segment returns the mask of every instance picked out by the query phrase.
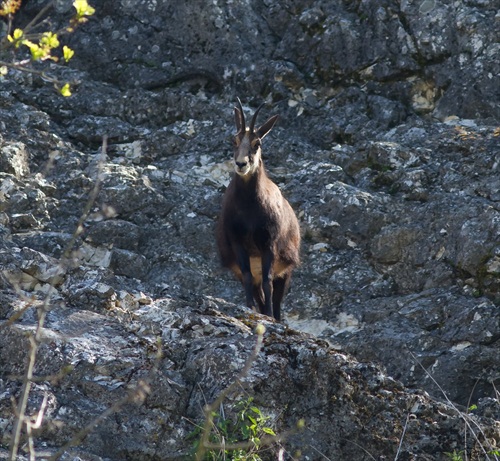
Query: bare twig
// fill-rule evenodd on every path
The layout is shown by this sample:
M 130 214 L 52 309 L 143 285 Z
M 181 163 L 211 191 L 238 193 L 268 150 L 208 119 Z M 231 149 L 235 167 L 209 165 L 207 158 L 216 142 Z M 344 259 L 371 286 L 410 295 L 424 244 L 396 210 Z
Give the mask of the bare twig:
M 76 433 L 73 437 L 54 454 L 44 459 L 48 459 L 50 461 L 57 461 L 68 449 L 77 445 L 97 426 L 104 420 L 113 414 L 121 410 L 124 405 L 134 402 L 142 402 L 150 391 L 148 379 L 144 380 L 140 380 L 136 386 L 123 398 L 115 403 L 110 407 L 89 423 L 82 429 Z
M 5 67 L 20 71 L 29 74 L 36 75 L 40 77 L 45 81 L 54 84 L 58 84 L 61 82 L 57 78 L 49 76 L 46 72 L 32 68 L 26 65 L 29 63 L 24 61 L 16 62 L 0 61 L 0 67 Z
M 411 351 L 408 351 L 415 362 L 419 365 L 438 388 L 446 400 L 446 404 L 462 418 L 465 424 L 465 430 L 469 430 L 481 449 L 484 455 L 486 460 L 491 460 L 490 454 L 493 454 L 495 460 L 498 461 L 499 457 L 495 454 L 493 450 L 487 451 L 480 440 L 474 428 L 481 434 L 486 442 L 488 440 L 481 426 L 471 417 L 458 409 L 455 404 L 451 401 L 442 387 Z
M 213 414 L 224 400 L 247 375 L 261 350 L 263 343 L 263 337 L 265 329 L 262 325 L 258 325 L 256 329 L 257 338 L 255 346 L 250 355 L 247 359 L 243 368 L 233 382 L 220 393 L 214 402 L 205 406 L 204 412 L 205 416 L 205 421 L 203 426 L 201 438 L 199 446 L 195 456 L 196 461 L 202 461 L 208 448 L 220 448 L 220 444 L 218 445 L 211 444 L 209 441 L 209 437 L 214 418 Z M 226 446 L 225 449 L 232 449 Z M 239 446 L 236 448 L 243 448 Z
M 469 398 L 467 404 L 467 411 L 469 411 L 470 406 L 471 408 L 471 403 L 473 394 L 476 387 L 479 382 L 479 377 L 474 384 L 474 385 L 470 393 Z M 464 430 L 464 445 L 466 448 L 467 444 L 467 430 Z M 468 461 L 468 454 L 466 449 L 464 452 L 464 461 Z
M 328 461 L 331 461 L 331 459 L 329 458 L 323 453 L 315 447 L 311 445 L 308 446 L 313 449 L 315 451 L 323 458 Z
M 83 225 L 87 219 L 90 212 L 96 200 L 99 193 L 102 180 L 101 169 L 106 157 L 107 147 L 107 136 L 104 136 L 103 139 L 101 151 L 101 158 L 97 170 L 95 183 L 90 193 L 89 198 L 77 224 L 76 228 L 61 257 L 62 262 L 68 259 L 73 249 L 74 244 L 79 236 L 83 231 Z
M 43 7 L 39 12 L 28 24 L 24 29 L 24 32 L 27 33 L 33 28 L 37 26 L 40 19 L 54 6 L 56 0 L 52 0 Z
M 343 439 L 350 443 L 354 445 L 360 449 L 367 454 L 373 461 L 377 461 L 376 460 L 372 454 L 367 450 L 359 444 L 353 441 L 348 439 Z
M 27 369 L 22 388 L 20 401 L 19 400 L 16 412 L 16 417 L 13 430 L 9 453 L 9 461 L 16 461 L 19 447 L 20 438 L 22 427 L 25 421 L 25 414 L 29 395 L 31 387 L 31 380 L 33 376 L 33 371 L 36 359 L 36 355 L 38 346 L 34 337 L 30 335 L 30 350 Z
M 57 452 L 50 456 L 41 458 L 50 461 L 56 461 L 70 448 L 76 446 L 83 441 L 88 434 L 103 421 L 110 416 L 120 411 L 126 405 L 132 403 L 142 403 L 150 392 L 150 382 L 154 374 L 158 369 L 163 355 L 161 345 L 161 341 L 158 341 L 158 348 L 155 359 L 154 365 L 148 373 L 146 377 L 140 379 L 134 387 L 130 389 L 126 396 L 116 402 L 110 407 L 90 422 L 73 436 L 66 444 L 59 448 Z
M 495 392 L 496 399 L 499 403 L 500 401 L 500 393 L 497 389 L 494 382 L 491 383 Z
M 208 449 L 224 450 L 247 450 L 252 448 L 256 448 L 255 442 L 251 441 L 246 441 L 227 444 L 223 437 L 221 442 L 217 443 L 210 443 L 209 438 L 212 428 L 216 428 L 214 421 L 214 416 L 217 409 L 220 408 L 220 414 L 224 416 L 223 402 L 226 397 L 235 390 L 236 386 L 242 386 L 242 381 L 248 374 L 262 348 L 263 342 L 263 336 L 265 332 L 265 328 L 262 324 L 258 324 L 255 330 L 257 337 L 256 343 L 252 352 L 247 359 L 243 368 L 232 383 L 221 392 L 213 403 L 205 405 L 204 410 L 205 419 L 202 427 L 195 424 L 201 431 L 201 437 L 195 457 L 196 461 L 202 461 Z M 278 435 L 265 434 L 259 437 L 259 447 L 268 447 L 285 439 L 303 429 L 305 423 L 302 418 L 297 422 L 296 427 Z
M 405 424 L 403 428 L 403 431 L 400 438 L 400 442 L 398 448 L 394 461 L 397 461 L 402 448 L 402 446 L 404 438 L 408 425 L 409 420 L 410 418 L 410 414 L 407 414 Z
M 34 422 L 26 421 L 26 427 L 28 438 L 28 444 L 30 457 L 30 461 L 36 461 L 35 451 L 33 439 L 32 434 L 32 429 L 37 429 L 41 426 L 48 399 L 48 394 L 45 394 L 36 419 Z
M 14 314 L 2 324 L 0 326 L 0 330 L 1 330 L 8 327 L 23 316 L 23 314 L 33 306 L 33 303 L 27 303 L 25 306 Z
M 33 372 L 36 360 L 38 348 L 42 341 L 42 337 L 46 316 L 50 308 L 50 304 L 53 294 L 57 291 L 55 287 L 49 283 L 50 287 L 45 297 L 42 305 L 38 309 L 38 319 L 35 334 L 29 337 L 30 347 L 27 369 L 23 380 L 23 384 L 20 397 L 16 411 L 16 418 L 14 424 L 10 445 L 9 454 L 9 461 L 15 461 L 17 458 L 23 424 L 28 424 L 26 414 L 26 410 L 32 382 L 34 381 Z M 100 173 L 100 168 L 98 168 L 97 178 L 88 200 L 75 230 L 62 255 L 59 264 L 60 268 L 68 258 L 73 248 L 75 241 L 82 232 L 83 224 L 87 218 L 99 192 L 101 182 Z M 104 137 L 102 147 L 102 158 L 105 157 L 107 146 L 107 138 Z M 27 432 L 30 433 L 30 428 Z
M 41 26 L 50 23 L 49 17 L 45 17 L 50 9 L 55 5 L 56 0 L 50 0 L 23 29 L 19 29 L 20 35 L 14 31 L 14 38 L 12 37 L 13 21 L 13 14 L 8 15 L 7 33 L 0 40 L 0 50 L 12 50 L 12 61 L 0 61 L 0 67 L 15 69 L 22 72 L 34 75 L 38 75 L 44 80 L 53 84 L 55 88 L 61 92 L 65 97 L 70 95 L 66 86 L 77 82 L 61 82 L 58 78 L 49 75 L 43 71 L 36 70 L 29 64 L 35 61 L 44 61 L 48 60 L 59 61 L 58 57 L 52 55 L 52 48 L 59 48 L 59 44 L 46 48 L 43 38 L 49 36 L 58 37 L 69 34 L 74 32 L 75 27 L 87 19 L 80 16 L 78 9 L 74 17 L 70 20 L 69 25 L 63 26 L 56 30 L 50 30 L 42 32 L 34 32 L 34 28 L 40 30 Z M 32 53 L 31 58 L 23 59 L 19 59 L 15 57 L 15 52 L 22 45 L 28 47 Z M 41 57 L 34 50 L 40 51 L 40 47 L 43 52 Z M 63 47 L 63 54 L 67 62 L 66 53 Z M 39 45 L 32 42 L 39 41 Z M 92 15 L 93 11 L 87 14 Z

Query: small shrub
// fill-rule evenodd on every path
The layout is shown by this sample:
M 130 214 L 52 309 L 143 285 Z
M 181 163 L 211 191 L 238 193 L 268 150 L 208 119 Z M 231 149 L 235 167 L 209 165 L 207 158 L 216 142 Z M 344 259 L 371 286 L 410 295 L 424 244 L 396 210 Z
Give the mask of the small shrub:
M 75 12 L 68 25 L 56 31 L 48 30 L 41 32 L 36 32 L 45 22 L 45 15 L 54 2 L 49 2 L 40 12 L 34 20 L 24 28 L 12 28 L 13 18 L 21 6 L 21 0 L 4 0 L 0 5 L 0 16 L 6 17 L 8 22 L 5 36 L 0 38 L 0 52 L 13 51 L 11 60 L 0 60 L 0 76 L 5 75 L 12 69 L 39 75 L 53 84 L 60 94 L 66 97 L 71 95 L 70 83 L 66 82 L 60 82 L 57 78 L 47 75 L 45 71 L 33 67 L 32 63 L 48 61 L 57 62 L 62 61 L 66 63 L 74 56 L 74 51 L 65 45 L 61 48 L 60 36 L 74 32 L 77 26 L 86 22 L 95 12 L 94 8 L 90 6 L 86 0 L 75 0 L 73 4 Z M 17 57 L 20 49 L 29 50 L 29 58 Z
M 207 450 L 203 459 L 209 461 L 227 460 L 232 461 L 262 461 L 261 454 L 263 449 L 269 445 L 263 443 L 263 437 L 277 437 L 269 422 L 272 417 L 264 415 L 260 408 L 255 405 L 251 396 L 246 399 L 239 401 L 234 408 L 236 413 L 233 418 L 226 418 L 224 414 L 213 412 L 213 423 L 209 439 L 211 448 Z M 197 427 L 190 437 L 198 437 L 202 430 L 201 426 Z M 199 440 L 194 445 L 195 452 L 198 448 Z
M 455 450 L 451 453 L 452 452 L 445 452 L 444 454 L 452 461 L 463 461 L 464 457 L 463 458 L 464 453 L 463 451 L 459 451 Z

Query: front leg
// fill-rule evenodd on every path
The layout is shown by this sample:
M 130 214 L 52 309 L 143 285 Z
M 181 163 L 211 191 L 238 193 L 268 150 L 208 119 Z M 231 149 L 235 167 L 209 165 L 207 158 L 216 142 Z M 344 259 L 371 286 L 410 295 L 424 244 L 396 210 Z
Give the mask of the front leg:
M 251 271 L 250 263 L 250 259 L 248 253 L 243 246 L 238 244 L 234 248 L 237 258 L 237 262 L 242 275 L 242 282 L 245 292 L 246 304 L 250 309 L 255 310 L 253 295 L 253 277 Z
M 272 299 L 273 295 L 273 286 L 272 282 L 273 278 L 273 271 L 274 255 L 271 250 L 267 250 L 263 253 L 262 260 L 262 287 L 264 294 L 264 308 L 262 313 L 270 317 L 273 317 Z
M 290 283 L 291 273 L 288 272 L 281 276 L 273 279 L 273 313 L 274 317 L 277 321 L 281 321 L 281 303 Z

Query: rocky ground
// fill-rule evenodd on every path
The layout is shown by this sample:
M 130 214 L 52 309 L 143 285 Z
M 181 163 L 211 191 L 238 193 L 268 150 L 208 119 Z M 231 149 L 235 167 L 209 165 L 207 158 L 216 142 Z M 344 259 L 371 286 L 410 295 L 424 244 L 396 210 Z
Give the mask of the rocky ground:
M 27 413 L 36 415 L 46 395 L 44 420 L 34 437 L 37 455 L 54 454 L 79 430 L 118 402 L 118 408 L 64 454 L 62 459 L 103 460 L 167 460 L 189 456 L 194 442 L 187 436 L 202 419 L 202 408 L 234 380 L 256 342 L 253 330 L 259 321 L 267 326 L 263 348 L 244 383 L 223 404 L 229 415 L 234 403 L 251 395 L 279 433 L 287 434 L 302 417 L 306 429 L 291 433 L 262 457 L 275 460 L 282 449 L 286 459 L 356 459 L 443 460 L 453 451 L 473 460 L 498 459 L 500 407 L 498 397 L 500 326 L 500 79 L 498 6 L 495 0 L 447 2 L 284 1 L 180 2 L 137 0 L 96 5 L 96 15 L 69 39 L 77 54 L 71 68 L 51 64 L 51 74 L 77 83 L 72 97 L 64 99 L 39 77 L 10 72 L 0 83 L 0 459 L 6 457 L 15 418 L 11 398 L 19 399 L 30 343 L 40 313 L 48 310 L 41 338 Z M 299 217 L 303 235 L 302 260 L 285 303 L 282 325 L 245 310 L 241 285 L 219 267 L 213 233 L 224 189 L 229 182 L 233 107 L 238 95 L 249 113 L 265 100 L 262 118 L 279 112 L 280 122 L 264 142 L 264 158 L 271 177 L 278 183 Z M 59 2 L 51 15 L 54 23 L 67 21 L 72 3 Z M 43 2 L 33 0 L 25 4 L 17 19 L 22 23 L 37 13 Z M 145 400 L 129 394 L 144 382 L 151 388 Z

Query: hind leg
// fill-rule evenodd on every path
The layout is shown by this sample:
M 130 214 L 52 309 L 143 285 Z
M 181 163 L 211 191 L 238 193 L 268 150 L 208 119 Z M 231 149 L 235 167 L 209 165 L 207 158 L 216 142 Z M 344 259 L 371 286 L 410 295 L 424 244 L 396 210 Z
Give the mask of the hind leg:
M 264 295 L 263 290 L 261 285 L 254 285 L 253 288 L 253 295 L 258 307 L 260 313 L 263 313 L 264 307 L 265 306 Z
M 291 277 L 291 274 L 284 274 L 283 276 L 275 278 L 273 281 L 273 293 L 272 297 L 273 309 L 273 315 L 276 320 L 279 321 L 281 320 L 281 304 L 284 297 L 288 289 Z

